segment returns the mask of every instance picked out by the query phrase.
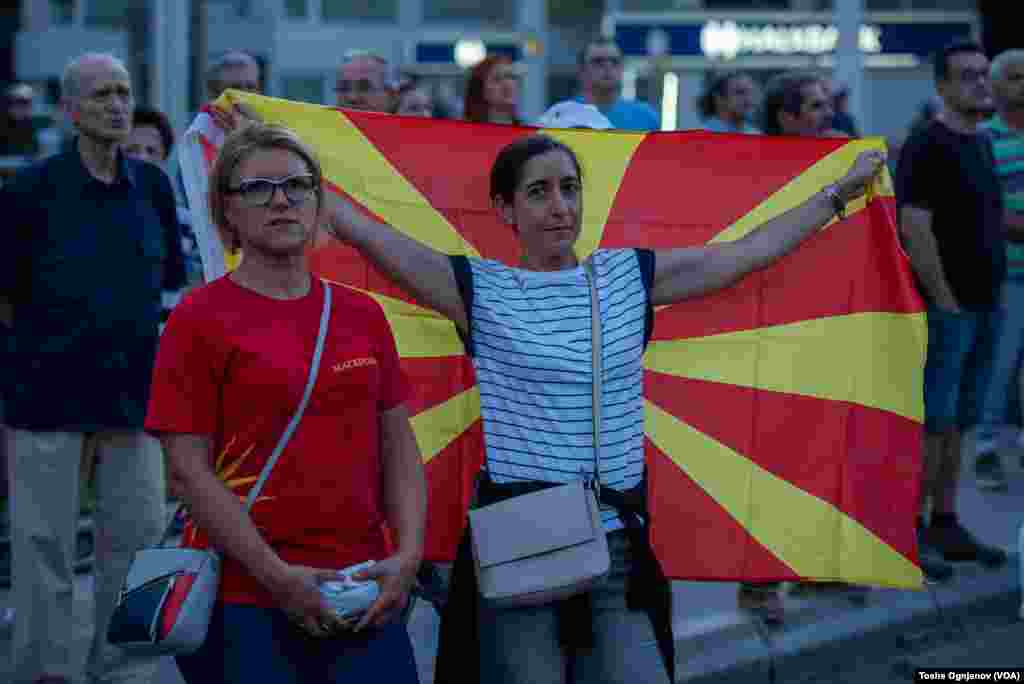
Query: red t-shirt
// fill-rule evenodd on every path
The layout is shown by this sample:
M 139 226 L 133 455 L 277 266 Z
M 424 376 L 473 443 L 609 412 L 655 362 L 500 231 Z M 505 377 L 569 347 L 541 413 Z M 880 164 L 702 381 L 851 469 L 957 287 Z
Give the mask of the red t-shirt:
M 378 415 L 405 402 L 409 386 L 400 367 L 392 332 L 379 305 L 370 296 L 332 284 L 332 311 L 318 378 L 301 422 L 273 470 L 250 514 L 262 536 L 286 562 L 335 569 L 386 556 Z M 323 305 L 323 286 L 315 279 L 308 295 L 293 301 L 274 300 L 243 288 L 226 276 L 188 295 L 173 311 L 159 344 L 146 423 L 147 431 L 211 435 L 213 442 L 212 464 L 219 477 L 243 502 L 300 401 L 307 379 Z M 225 556 L 220 597 L 225 602 L 273 606 L 269 593 L 237 562 Z M 189 522 L 182 545 L 201 548 L 208 542 L 204 533 Z

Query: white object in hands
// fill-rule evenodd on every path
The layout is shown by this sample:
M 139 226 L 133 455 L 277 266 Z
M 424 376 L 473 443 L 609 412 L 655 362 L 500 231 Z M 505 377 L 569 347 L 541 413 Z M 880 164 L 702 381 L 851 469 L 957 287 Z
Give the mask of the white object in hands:
M 373 603 L 379 595 L 379 586 L 375 580 L 357 581 L 351 577 L 355 574 L 368 569 L 374 565 L 376 561 L 370 560 L 363 563 L 337 571 L 338 580 L 331 580 L 320 583 L 319 587 L 320 593 L 331 610 L 340 618 L 350 618 L 364 613 Z

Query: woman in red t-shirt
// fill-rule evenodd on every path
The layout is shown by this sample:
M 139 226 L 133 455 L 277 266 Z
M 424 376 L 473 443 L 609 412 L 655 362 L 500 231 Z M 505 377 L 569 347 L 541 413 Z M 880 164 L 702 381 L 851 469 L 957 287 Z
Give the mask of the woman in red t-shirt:
M 312 278 L 304 254 L 316 231 L 323 202 L 320 166 L 310 150 L 288 129 L 260 124 L 237 131 L 224 144 L 211 178 L 210 209 L 227 248 L 245 253 L 240 266 L 229 275 L 192 292 L 172 313 L 158 351 L 146 427 L 163 441 L 173 485 L 191 511 L 183 543 L 195 547 L 214 546 L 224 554 L 222 583 L 205 645 L 194 654 L 177 658 L 187 682 L 338 682 L 364 675 L 390 682 L 416 682 L 417 672 L 408 635 L 399 617 L 422 557 L 426 482 L 405 403 L 408 391 L 388 324 L 379 305 L 366 295 Z M 376 580 L 381 595 L 361 618 L 347 622 L 337 619 L 321 599 L 317 583 L 335 578 L 337 570 L 371 559 L 378 562 L 362 577 Z M 333 305 L 318 377 L 302 420 L 248 514 L 242 504 L 303 395 L 326 288 L 331 287 Z M 396 549 L 391 551 L 383 529 L 387 526 Z

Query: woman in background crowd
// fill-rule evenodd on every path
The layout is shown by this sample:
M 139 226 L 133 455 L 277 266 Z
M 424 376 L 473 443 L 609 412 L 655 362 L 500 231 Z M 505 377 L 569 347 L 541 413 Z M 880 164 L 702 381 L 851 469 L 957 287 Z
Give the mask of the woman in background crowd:
M 758 103 L 758 90 L 754 81 L 748 74 L 741 72 L 729 72 L 713 78 L 697 100 L 697 107 L 705 130 L 717 132 L 750 133 L 756 134 L 760 131 L 749 122 Z
M 519 75 L 510 58 L 502 55 L 492 55 L 481 62 L 472 70 L 466 88 L 464 106 L 464 117 L 467 121 L 512 124 L 519 125 L 523 123 L 518 114 L 518 107 L 520 90 Z

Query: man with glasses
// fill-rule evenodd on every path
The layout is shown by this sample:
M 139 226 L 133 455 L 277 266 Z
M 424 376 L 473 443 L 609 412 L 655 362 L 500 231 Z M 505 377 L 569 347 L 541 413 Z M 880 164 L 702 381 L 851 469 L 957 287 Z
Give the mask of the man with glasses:
M 14 682 L 70 683 L 81 678 L 73 650 L 73 570 L 82 454 L 96 454 L 95 630 L 87 663 L 90 681 L 148 682 L 156 664 L 108 652 L 106 629 L 134 551 L 156 542 L 164 528 L 164 473 L 160 444 L 142 431 L 161 315 L 161 288 L 180 288 L 184 277 L 174 196 L 168 177 L 154 165 L 127 158 L 120 150 L 131 132 L 133 101 L 130 77 L 124 65 L 113 55 L 90 53 L 71 61 L 62 78 L 62 105 L 79 136 L 65 151 L 29 167 L 0 190 L 0 209 L 8 238 L 0 257 L 0 309 L 11 311 L 10 390 L 8 408 L 13 576 L 16 616 L 11 648 Z
M 809 136 L 825 136 L 830 130 L 834 112 L 832 102 L 825 79 L 813 73 L 795 71 L 783 73 L 772 78 L 766 86 L 762 110 L 761 129 L 767 135 Z
M 942 49 L 934 62 L 934 78 L 944 106 L 936 118 L 912 132 L 903 147 L 896 174 L 896 192 L 901 236 L 928 307 L 928 347 L 924 378 L 925 421 L 921 494 L 922 513 L 917 530 L 924 572 L 932 578 L 951 575 L 951 567 L 942 561 L 977 561 L 990 566 L 1002 565 L 1007 557 L 1004 550 L 981 543 L 961 525 L 955 510 L 959 479 L 962 431 L 976 423 L 994 355 L 994 340 L 997 329 L 999 294 L 1007 269 L 1003 228 L 1004 204 L 990 138 L 982 133 L 978 124 L 990 114 L 994 105 L 989 83 L 989 62 L 979 44 L 959 42 Z M 930 502 L 930 521 L 925 522 Z
M 660 119 L 656 111 L 647 103 L 626 100 L 621 97 L 623 74 L 623 57 L 621 51 L 615 42 L 609 39 L 600 39 L 587 44 L 579 54 L 579 74 L 581 94 L 576 101 L 596 106 L 615 128 L 643 131 L 660 130 Z
M 355 51 L 347 54 L 339 68 L 335 86 L 338 107 L 381 112 L 393 112 L 396 105 L 398 85 L 387 60 L 380 56 L 369 52 Z

